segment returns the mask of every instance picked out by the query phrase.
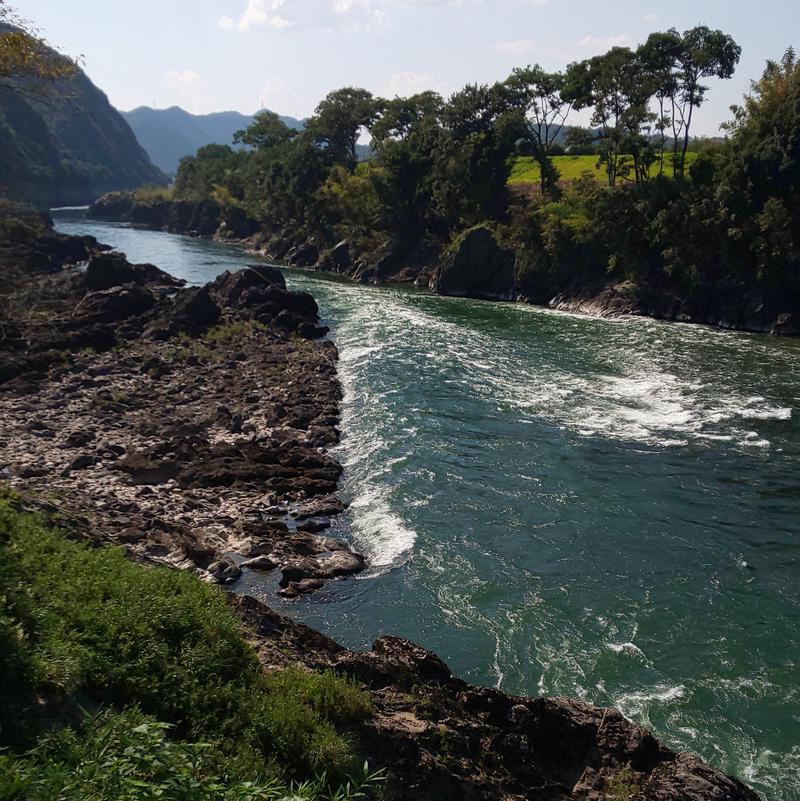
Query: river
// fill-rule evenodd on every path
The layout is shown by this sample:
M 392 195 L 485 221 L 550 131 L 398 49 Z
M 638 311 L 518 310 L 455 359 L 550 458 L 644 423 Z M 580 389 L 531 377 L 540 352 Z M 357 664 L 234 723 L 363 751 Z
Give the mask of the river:
M 299 601 L 276 603 L 270 585 L 250 574 L 245 589 L 351 647 L 364 648 L 384 632 L 405 636 L 439 653 L 462 678 L 520 694 L 567 695 L 618 708 L 675 748 L 693 750 L 718 767 L 742 777 L 771 801 L 800 800 L 800 342 L 638 319 L 607 321 L 518 305 L 445 298 L 405 288 L 361 286 L 318 273 L 286 269 L 288 285 L 314 294 L 341 354 L 339 373 L 345 392 L 342 443 L 336 454 L 346 469 L 342 492 L 353 504 L 336 526 L 370 559 L 368 572 Z M 91 234 L 125 252 L 133 262 L 150 262 L 193 283 L 204 283 L 222 271 L 253 261 L 233 248 L 205 241 L 87 220 L 79 210 L 54 214 L 60 231 Z

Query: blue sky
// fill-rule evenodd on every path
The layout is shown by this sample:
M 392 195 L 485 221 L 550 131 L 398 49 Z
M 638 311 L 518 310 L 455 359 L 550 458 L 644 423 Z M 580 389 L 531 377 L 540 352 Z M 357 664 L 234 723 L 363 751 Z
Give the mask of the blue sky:
M 52 43 L 70 55 L 83 55 L 86 71 L 117 107 L 126 110 L 141 105 L 180 105 L 196 113 L 230 109 L 251 113 L 262 105 L 292 116 L 306 116 L 327 92 L 344 85 L 361 85 L 386 97 L 431 88 L 446 94 L 469 82 L 492 82 L 506 77 L 513 67 L 537 62 L 552 70 L 603 51 L 614 44 L 636 45 L 651 31 L 675 27 L 682 30 L 702 22 L 730 33 L 743 46 L 743 57 L 734 80 L 715 84 L 697 122 L 697 133 L 713 135 L 769 58 L 778 58 L 789 44 L 800 48 L 800 4 L 795 0 L 764 0 L 758 4 L 726 0 L 674 0 L 670 3 L 626 0 L 587 3 L 576 0 L 184 0 L 10 0 L 19 13 L 36 23 Z

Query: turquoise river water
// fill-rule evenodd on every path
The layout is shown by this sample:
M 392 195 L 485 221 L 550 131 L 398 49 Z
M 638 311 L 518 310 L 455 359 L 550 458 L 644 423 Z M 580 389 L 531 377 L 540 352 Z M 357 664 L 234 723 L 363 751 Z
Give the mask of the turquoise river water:
M 280 608 L 352 647 L 365 648 L 383 632 L 406 636 L 439 653 L 461 677 L 516 693 L 568 695 L 619 708 L 675 748 L 693 750 L 722 769 L 739 775 L 772 801 L 800 800 L 800 342 L 636 319 L 605 321 L 517 305 L 444 298 L 403 288 L 368 288 L 312 272 L 286 270 L 289 287 L 313 293 L 342 355 L 338 373 L 345 389 L 341 444 L 336 454 L 346 469 L 343 491 L 353 505 L 336 526 L 370 559 L 367 573 Z M 86 220 L 79 210 L 54 214 L 61 231 L 93 234 L 138 262 L 149 261 L 193 283 L 205 283 L 221 271 L 253 260 L 231 248 L 193 239 Z M 245 589 L 275 602 L 271 587 L 250 576 Z

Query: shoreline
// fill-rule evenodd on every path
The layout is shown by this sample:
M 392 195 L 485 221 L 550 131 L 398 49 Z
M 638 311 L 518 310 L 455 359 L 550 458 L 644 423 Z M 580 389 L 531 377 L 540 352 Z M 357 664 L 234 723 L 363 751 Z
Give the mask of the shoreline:
M 271 265 L 341 276 L 360 284 L 413 286 L 444 296 L 520 304 L 603 319 L 639 317 L 665 322 L 698 325 L 719 330 L 793 338 L 800 336 L 800 321 L 787 314 L 765 321 L 761 307 L 745 310 L 737 287 L 720 288 L 722 296 L 710 311 L 693 312 L 693 303 L 674 296 L 668 287 L 638 287 L 628 282 L 606 282 L 593 287 L 582 286 L 554 292 L 548 299 L 533 299 L 521 290 L 501 262 L 515 258 L 513 252 L 501 249 L 489 229 L 477 228 L 460 244 L 455 253 L 445 258 L 441 253 L 411 253 L 408 262 L 392 253 L 374 253 L 368 263 L 352 258 L 346 240 L 326 251 L 307 241 L 292 245 L 283 237 L 258 231 L 259 224 L 251 220 L 236 220 L 239 229 L 220 220 L 221 210 L 212 203 L 163 202 L 151 205 L 134 203 L 125 193 L 111 193 L 88 207 L 87 218 L 104 222 L 123 223 L 135 229 L 160 231 L 228 244 Z M 488 265 L 488 275 L 479 275 L 484 265 Z M 749 321 L 741 316 L 749 313 L 754 316 Z

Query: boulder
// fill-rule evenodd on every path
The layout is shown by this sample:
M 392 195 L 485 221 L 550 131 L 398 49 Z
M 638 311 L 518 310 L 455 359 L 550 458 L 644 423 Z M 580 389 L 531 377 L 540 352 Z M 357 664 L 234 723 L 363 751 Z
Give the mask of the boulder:
M 221 309 L 212 297 L 209 286 L 184 289 L 175 297 L 172 309 L 168 314 L 168 327 L 173 334 L 183 332 L 195 335 L 200 334 L 218 322 L 221 316 Z
M 493 233 L 485 227 L 478 227 L 467 232 L 444 257 L 430 287 L 439 294 L 452 296 L 478 298 L 494 300 L 510 300 L 514 299 L 515 277 L 515 256 L 512 251 L 500 248 Z
M 346 550 L 337 550 L 328 557 L 319 561 L 323 576 L 330 578 L 342 576 L 352 575 L 363 570 L 365 565 L 365 558 L 360 554 Z
M 308 558 L 304 558 L 281 567 L 282 577 L 282 585 L 285 586 L 292 582 L 297 582 L 311 578 L 321 578 L 320 566 L 316 559 Z
M 213 562 L 208 566 L 207 571 L 219 584 L 229 584 L 234 582 L 240 578 L 242 574 L 242 570 L 231 557 L 225 556 Z
M 104 290 L 130 283 L 142 283 L 141 278 L 137 273 L 132 264 L 128 262 L 124 254 L 113 252 L 108 252 L 96 255 L 90 260 L 87 266 L 85 275 L 86 287 L 91 292 Z
M 290 250 L 285 256 L 285 260 L 289 265 L 301 267 L 310 267 L 315 265 L 319 259 L 319 252 L 316 246 L 311 243 L 306 243 Z
M 76 311 L 81 318 L 87 318 L 95 322 L 117 322 L 141 315 L 153 308 L 157 302 L 154 296 L 147 288 L 132 283 L 92 293 L 86 296 L 79 305 Z
M 252 305 L 253 301 L 261 298 L 261 293 L 255 293 L 250 290 L 263 290 L 269 287 L 274 286 L 281 290 L 285 291 L 285 281 L 283 275 L 275 268 L 268 265 L 254 265 L 235 272 L 225 272 L 216 279 L 212 286 L 212 291 L 222 304 L 235 308 Z
M 128 221 L 134 204 L 133 196 L 129 193 L 123 192 L 111 192 L 102 196 L 93 203 L 88 209 L 87 216 L 91 218 L 110 221 Z
M 345 272 L 352 267 L 352 259 L 348 242 L 345 240 L 338 243 L 329 254 L 329 261 L 332 269 L 339 272 Z
M 278 567 L 278 563 L 268 555 L 261 555 L 248 560 L 241 563 L 241 567 L 245 567 L 252 570 L 271 571 Z

